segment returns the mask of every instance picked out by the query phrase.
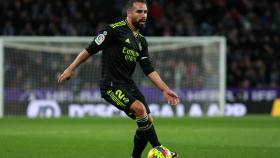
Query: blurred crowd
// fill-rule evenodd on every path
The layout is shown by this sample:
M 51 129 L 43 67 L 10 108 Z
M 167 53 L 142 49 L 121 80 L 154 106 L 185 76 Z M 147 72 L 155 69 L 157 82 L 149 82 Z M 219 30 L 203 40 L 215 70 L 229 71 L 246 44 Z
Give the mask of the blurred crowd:
M 278 87 L 280 84 L 280 53 L 277 53 L 280 48 L 280 1 L 275 0 L 269 1 L 239 0 L 148 0 L 149 4 L 149 20 L 146 29 L 142 31 L 145 36 L 225 36 L 227 39 L 227 87 Z M 0 2 L 0 31 L 1 35 L 12 36 L 16 35 L 33 36 L 93 36 L 106 24 L 114 22 L 123 18 L 125 14 L 124 7 L 126 0 L 105 0 L 101 1 L 81 0 L 10 0 Z M 171 68 L 177 68 L 168 72 L 164 72 L 168 80 L 168 75 L 175 75 L 181 62 L 185 63 L 185 61 L 179 61 Z M 188 63 L 188 67 L 197 67 L 197 65 Z M 182 73 L 188 73 L 187 69 Z M 176 88 L 176 80 L 173 83 Z M 174 80 L 175 76 L 169 79 Z

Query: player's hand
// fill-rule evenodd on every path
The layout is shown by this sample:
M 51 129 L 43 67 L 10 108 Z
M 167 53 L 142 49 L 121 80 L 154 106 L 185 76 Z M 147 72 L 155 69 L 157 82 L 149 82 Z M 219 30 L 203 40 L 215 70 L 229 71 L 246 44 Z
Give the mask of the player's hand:
M 74 75 L 74 71 L 70 69 L 66 69 L 58 78 L 58 83 L 61 84 L 66 80 L 68 80 Z
M 168 104 L 175 106 L 176 105 L 179 103 L 179 97 L 174 91 L 170 90 L 165 90 L 163 93 L 166 100 L 167 100 Z

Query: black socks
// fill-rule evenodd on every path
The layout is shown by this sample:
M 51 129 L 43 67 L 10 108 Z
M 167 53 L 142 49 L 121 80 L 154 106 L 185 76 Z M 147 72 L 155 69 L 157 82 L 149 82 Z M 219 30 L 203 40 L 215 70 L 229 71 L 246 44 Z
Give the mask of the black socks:
M 149 141 L 153 147 L 160 146 L 161 144 L 159 142 L 156 132 L 152 123 L 148 118 L 148 115 L 147 114 L 140 118 L 138 117 L 136 117 L 136 121 L 138 126 L 138 128 L 137 130 L 142 134 L 138 134 L 141 135 Z
M 143 116 L 145 117 L 136 117 L 136 121 L 138 126 L 138 128 L 136 131 L 134 138 L 134 147 L 132 155 L 132 158 L 141 158 L 141 155 L 145 148 L 148 142 L 154 147 L 162 145 L 159 142 L 156 132 L 152 123 L 148 118 L 148 116 L 147 114 Z
M 142 132 L 137 129 L 134 137 L 134 146 L 132 154 L 132 158 L 141 158 L 141 155 L 145 148 L 148 143 L 148 139 L 145 138 L 143 134 L 143 132 Z

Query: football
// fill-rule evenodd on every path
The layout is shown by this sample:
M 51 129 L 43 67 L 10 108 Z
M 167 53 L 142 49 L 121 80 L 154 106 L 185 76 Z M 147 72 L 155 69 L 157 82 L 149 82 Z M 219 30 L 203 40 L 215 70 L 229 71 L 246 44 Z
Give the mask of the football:
M 156 147 L 151 149 L 148 154 L 148 158 L 172 158 L 171 153 L 167 148 L 161 145 L 162 146 L 158 146 Z

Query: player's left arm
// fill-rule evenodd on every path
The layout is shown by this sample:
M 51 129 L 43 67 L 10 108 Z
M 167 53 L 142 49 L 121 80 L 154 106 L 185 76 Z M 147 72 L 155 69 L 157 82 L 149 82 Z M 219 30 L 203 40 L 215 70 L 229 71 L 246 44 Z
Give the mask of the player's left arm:
M 179 102 L 179 96 L 167 86 L 168 85 L 164 82 L 156 71 L 151 72 L 149 75 L 146 76 L 153 82 L 154 86 L 155 84 L 163 93 L 165 98 L 169 104 L 173 105 L 177 105 Z
M 154 69 L 152 66 L 148 53 L 148 48 L 146 40 L 144 40 L 143 43 L 144 48 L 141 54 L 141 56 L 139 60 L 139 63 L 143 71 L 146 75 L 152 82 L 155 85 L 163 92 L 165 98 L 169 104 L 173 105 L 177 105 L 179 102 L 179 96 L 167 86 L 167 84 L 163 81 L 159 75 Z

